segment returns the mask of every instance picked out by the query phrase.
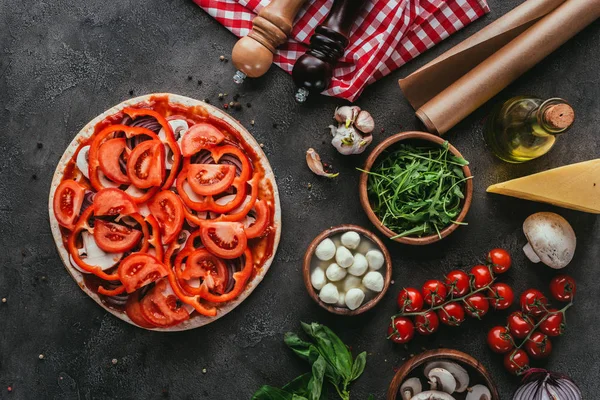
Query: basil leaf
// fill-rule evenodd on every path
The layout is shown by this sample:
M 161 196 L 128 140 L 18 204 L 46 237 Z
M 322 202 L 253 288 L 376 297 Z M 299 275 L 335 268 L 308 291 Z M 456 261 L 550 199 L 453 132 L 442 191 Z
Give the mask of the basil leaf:
M 295 354 L 312 365 L 316 361 L 320 355 L 319 350 L 311 343 L 302 340 L 295 333 L 287 332 L 284 337 L 284 341 L 287 346 L 295 352 Z M 342 378 L 333 365 L 327 364 L 326 367 L 325 375 L 330 382 L 335 385 L 339 384 Z
M 342 342 L 340 338 L 328 328 L 322 325 L 316 323 L 308 324 L 302 323 L 302 326 L 306 333 L 315 341 L 316 347 L 319 352 L 323 357 L 336 371 L 344 381 L 348 381 L 352 373 L 352 357 L 350 352 L 346 345 Z
M 375 400 L 375 396 L 372 394 L 370 394 L 367 400 Z
M 268 385 L 264 385 L 254 394 L 251 400 L 296 400 L 293 394 L 281 389 Z M 304 399 L 306 398 L 300 398 L 297 400 Z
M 321 397 L 321 393 L 323 385 L 323 380 L 327 364 L 325 360 L 322 356 L 319 356 L 317 360 L 313 363 L 312 368 L 312 376 L 307 386 L 308 390 L 308 396 L 309 400 L 319 400 Z
M 312 373 L 306 373 L 299 376 L 284 386 L 282 389 L 293 394 L 305 396 L 305 398 L 308 394 L 308 384 L 312 377 Z
M 363 372 L 365 368 L 366 364 L 366 359 L 367 353 L 365 352 L 361 352 L 355 359 L 352 366 L 352 375 L 350 381 L 353 381 L 357 379 Z
M 305 397 L 296 395 L 297 394 L 293 394 L 292 396 L 292 400 L 309 400 Z

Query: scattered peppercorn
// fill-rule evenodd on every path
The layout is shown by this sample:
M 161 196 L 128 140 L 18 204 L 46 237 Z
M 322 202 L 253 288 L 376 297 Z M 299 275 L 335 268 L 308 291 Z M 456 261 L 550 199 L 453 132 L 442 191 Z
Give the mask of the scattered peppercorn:
M 198 85 L 202 85 L 202 80 L 198 80 L 197 83 Z
M 238 111 L 242 110 L 242 106 L 240 102 L 234 101 L 232 103 L 231 101 L 229 105 L 234 108 L 234 109 Z
M 35 174 L 33 174 L 32 177 L 33 180 L 37 180 L 37 175 Z
M 43 360 L 45 358 L 44 354 L 41 354 L 37 357 L 41 360 Z
M 383 128 L 381 128 L 380 132 L 383 133 L 385 132 L 385 129 Z
M 133 95 L 134 93 L 133 89 L 132 91 L 131 89 L 129 92 L 129 95 Z
M 219 93 L 218 96 L 219 100 L 222 100 L 224 96 L 223 93 Z
M 12 392 L 12 387 L 10 386 L 8 386 L 7 389 L 8 392 Z
M 236 101 L 239 99 L 240 95 L 236 93 L 235 95 L 234 93 L 233 100 Z
M 223 107 L 226 109 L 228 109 L 229 105 L 226 103 L 222 105 L 224 106 Z
M 192 80 L 193 77 L 190 75 L 189 74 L 187 79 L 189 80 Z
M 310 183 L 308 183 L 307 188 L 310 189 L 312 188 L 312 184 Z
M 278 127 L 277 123 L 273 123 L 272 127 L 273 125 L 273 128 L 277 129 L 276 128 Z
M 39 149 L 43 148 L 43 143 L 39 142 L 37 144 L 37 148 Z
M 252 107 L 251 103 L 247 102 L 249 103 L 246 104 L 247 108 L 251 108 Z
M 225 56 L 221 55 L 219 58 L 220 61 L 224 61 L 225 60 Z
M 211 104 L 210 99 L 206 98 L 204 100 L 205 103 L 210 104 Z
M 2 303 L 7 303 L 7 297 L 6 299 L 5 297 L 1 299 Z
M 250 123 L 253 127 L 255 123 L 255 121 L 253 120 L 251 120 Z
M 202 371 L 203 374 L 206 374 L 207 373 L 207 369 L 205 368 L 203 368 Z
M 119 362 L 118 361 L 116 358 L 113 358 L 111 361 L 112 364 L 115 365 Z
M 44 281 L 48 280 L 47 279 L 46 276 L 41 276 L 41 280 Z
M 264 144 L 262 143 L 261 143 L 258 145 L 262 148 L 264 148 Z

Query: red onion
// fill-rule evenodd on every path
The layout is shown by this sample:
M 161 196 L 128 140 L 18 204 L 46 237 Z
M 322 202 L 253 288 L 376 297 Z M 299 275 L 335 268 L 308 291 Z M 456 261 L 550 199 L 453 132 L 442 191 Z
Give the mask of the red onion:
M 547 371 L 543 369 L 533 368 L 527 371 L 523 379 L 523 384 L 518 388 L 513 397 L 513 400 L 581 400 L 582 396 L 581 392 L 577 385 L 566 375 Z
M 191 161 L 195 164 L 216 164 L 212 157 L 209 151 L 203 150 L 197 154 L 192 157 Z M 224 154 L 219 161 L 220 164 L 225 164 L 232 165 L 236 167 L 236 174 L 239 175 L 242 169 L 242 164 L 240 160 L 236 157 L 230 154 Z
M 80 215 L 88 208 L 92 205 L 94 200 L 95 194 L 95 192 L 88 190 L 86 190 L 80 211 Z

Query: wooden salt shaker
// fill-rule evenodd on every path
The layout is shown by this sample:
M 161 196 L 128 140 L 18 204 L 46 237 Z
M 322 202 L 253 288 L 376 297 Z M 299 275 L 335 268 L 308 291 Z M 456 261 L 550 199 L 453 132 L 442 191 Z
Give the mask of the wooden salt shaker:
M 232 62 L 238 70 L 234 76 L 234 81 L 240 85 L 247 76 L 253 78 L 262 76 L 271 66 L 275 49 L 286 41 L 292 29 L 294 19 L 306 0 L 274 0 L 263 8 L 254 19 L 252 31 L 247 36 L 242 38 L 237 42 L 232 51 Z
M 329 86 L 335 64 L 342 57 L 349 42 L 350 31 L 353 24 L 366 0 L 335 0 L 325 22 L 316 28 L 315 32 L 310 39 L 310 49 L 298 59 L 293 68 L 292 75 L 295 83 L 299 88 L 295 96 L 297 102 L 304 102 L 310 92 L 321 92 Z

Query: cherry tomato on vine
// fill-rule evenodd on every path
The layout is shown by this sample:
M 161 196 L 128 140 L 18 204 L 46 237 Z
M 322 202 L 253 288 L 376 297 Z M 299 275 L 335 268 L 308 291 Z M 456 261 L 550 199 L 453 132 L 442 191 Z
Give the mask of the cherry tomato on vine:
M 459 326 L 465 319 L 465 311 L 462 305 L 455 302 L 444 304 L 438 311 L 439 318 L 443 324 L 451 326 Z
M 424 300 L 428 305 L 432 305 L 436 306 L 443 303 L 447 295 L 447 290 L 445 284 L 438 280 L 429 280 L 423 285 L 422 290 Z
M 505 353 L 511 350 L 514 346 L 512 337 L 505 326 L 496 326 L 491 329 L 488 334 L 487 339 L 487 343 L 491 350 L 497 353 Z
M 514 337 L 522 339 L 526 337 L 533 329 L 534 325 L 534 321 L 526 314 L 520 311 L 516 311 L 509 315 L 507 322 L 508 327 L 510 332 Z
M 550 285 L 550 291 L 552 296 L 557 300 L 563 302 L 568 302 L 572 300 L 576 292 L 576 285 L 575 280 L 571 277 L 567 275 L 558 275 L 551 280 Z
M 549 356 L 552 350 L 552 344 L 548 336 L 540 332 L 534 332 L 527 341 L 524 346 L 528 354 L 532 357 L 537 359 L 541 358 L 545 358 Z
M 401 344 L 409 342 L 414 336 L 414 325 L 411 319 L 404 317 L 396 317 L 390 324 L 388 328 L 388 336 L 393 342 Z
M 488 312 L 490 304 L 487 298 L 483 294 L 479 293 L 475 293 L 464 300 L 465 304 L 465 313 L 471 317 L 481 318 Z
M 507 371 L 514 375 L 519 375 L 529 368 L 529 358 L 527 354 L 523 349 L 517 349 L 513 351 L 508 353 L 504 357 L 504 366 Z
M 503 310 L 509 308 L 512 304 L 514 300 L 514 294 L 512 288 L 508 285 L 504 283 L 496 283 L 491 286 L 489 291 L 490 303 L 493 308 L 499 310 Z
M 501 274 L 509 270 L 511 266 L 511 258 L 508 252 L 503 249 L 497 248 L 491 250 L 488 254 L 487 259 L 492 268 L 494 273 Z
M 520 299 L 520 304 L 522 311 L 533 316 L 538 317 L 546 313 L 546 309 L 548 304 L 547 298 L 539 291 L 535 289 L 529 289 L 521 294 Z
M 437 331 L 439 327 L 439 320 L 438 316 L 434 311 L 430 310 L 425 313 L 426 314 L 420 315 L 415 316 L 415 325 L 417 332 L 423 335 L 429 335 Z
M 470 287 L 468 274 L 463 271 L 457 270 L 453 270 L 446 275 L 445 282 L 449 293 L 454 297 L 461 297 L 465 295 L 469 292 Z
M 563 321 L 564 317 L 562 313 L 555 309 L 550 309 L 545 319 L 540 323 L 539 328 L 540 331 L 548 336 L 558 336 L 562 335 L 565 325 Z
M 488 267 L 484 265 L 477 265 L 470 269 L 471 279 L 471 283 L 474 289 L 479 289 L 484 287 L 492 283 L 493 279 L 492 273 Z
M 423 298 L 421 294 L 418 289 L 412 288 L 403 288 L 399 294 L 397 301 L 399 309 L 403 312 L 417 312 L 422 310 L 423 306 Z

